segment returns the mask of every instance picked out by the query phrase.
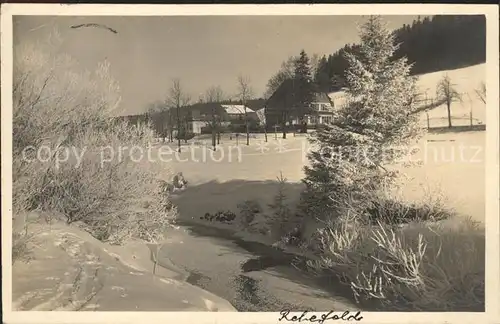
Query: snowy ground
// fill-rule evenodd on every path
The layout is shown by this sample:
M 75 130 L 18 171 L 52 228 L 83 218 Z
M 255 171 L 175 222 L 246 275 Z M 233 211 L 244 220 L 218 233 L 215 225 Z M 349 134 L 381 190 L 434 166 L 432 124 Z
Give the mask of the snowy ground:
M 177 199 L 182 217 L 197 218 L 201 212 L 212 212 L 219 209 L 235 209 L 238 202 L 248 199 L 261 200 L 264 204 L 269 201 L 276 191 L 276 178 L 281 172 L 290 182 L 288 193 L 293 201 L 301 190 L 300 180 L 303 176 L 303 166 L 307 161 L 306 157 L 309 147 L 304 135 L 289 134 L 286 140 L 281 140 L 281 134 L 269 133 L 268 142 L 264 142 L 264 134 L 254 134 L 250 140 L 250 146 L 246 146 L 246 139 L 244 135 L 230 139 L 227 134 L 223 136 L 219 149 L 215 152 L 209 149 L 211 144 L 210 135 L 200 136 L 196 147 L 183 146 L 181 155 L 170 154 L 170 164 L 178 171 L 182 171 L 190 183 L 190 188 Z M 484 220 L 485 132 L 452 132 L 441 134 L 429 134 L 417 144 L 422 151 L 412 158 L 424 160 L 423 166 L 400 169 L 407 175 L 402 193 L 407 199 L 418 199 L 430 192 L 443 194 L 450 206 L 456 208 L 459 213 L 469 215 L 478 220 Z M 474 124 L 486 124 L 486 113 L 485 106 L 476 95 L 476 91 L 485 79 L 485 65 L 481 64 L 465 68 L 426 74 L 419 77 L 418 87 L 423 94 L 426 90 L 429 98 L 434 97 L 437 85 L 444 75 L 448 75 L 457 91 L 462 92 L 462 102 L 453 102 L 452 109 L 453 125 L 469 125 L 469 115 L 472 107 Z M 440 127 L 447 126 L 447 113 L 446 106 L 440 106 L 428 112 L 432 127 Z M 422 113 L 422 123 L 426 126 L 427 120 L 426 113 Z M 176 148 L 174 143 L 172 150 Z
M 486 124 L 486 112 L 485 105 L 477 96 L 476 91 L 485 80 L 486 68 L 486 64 L 480 64 L 460 69 L 443 71 L 420 75 L 417 85 L 424 98 L 426 92 L 428 98 L 435 98 L 437 85 L 444 75 L 448 75 L 456 91 L 462 94 L 462 100 L 455 102 L 451 105 L 452 117 L 452 125 L 456 126 L 463 125 L 470 125 L 470 113 L 472 112 L 473 125 Z M 444 127 L 448 126 L 447 113 L 447 106 L 444 104 L 429 111 L 430 127 Z M 421 115 L 421 122 L 423 126 L 427 126 L 427 117 L 425 113 Z
M 260 256 L 259 248 L 247 248 L 254 243 L 269 246 L 274 242 L 267 237 L 252 233 L 240 232 L 228 239 L 216 232 L 212 236 L 199 225 L 192 228 L 202 228 L 199 234 L 190 230 L 171 231 L 167 234 L 169 241 L 162 249 L 161 260 L 167 260 L 191 273 L 188 281 L 230 301 L 240 311 L 269 311 L 292 305 L 296 308 L 317 309 L 351 309 L 356 308 L 350 298 L 349 291 L 345 292 L 345 287 L 337 283 L 318 282 L 299 273 L 287 262 L 280 261 L 277 257 L 264 254 Z M 206 212 L 214 213 L 219 210 L 237 211 L 237 204 L 245 200 L 257 200 L 265 207 L 276 193 L 278 187 L 276 179 L 280 172 L 289 180 L 285 190 L 292 204 L 297 199 L 303 187 L 299 180 L 303 177 L 302 167 L 306 161 L 307 143 L 304 137 L 290 135 L 288 139 L 280 141 L 269 138 L 268 145 L 262 144 L 263 138 L 251 139 L 251 146 L 240 145 L 241 155 L 234 155 L 237 150 L 235 143 L 224 141 L 215 160 L 207 149 L 205 160 L 200 149 L 191 151 L 185 146 L 182 153 L 169 164 L 177 171 L 182 171 L 190 182 L 188 188 L 174 196 L 174 203 L 178 206 L 181 221 L 221 228 L 234 232 L 235 227 L 218 224 L 208 224 L 198 218 Z M 440 190 L 448 199 L 448 204 L 464 215 L 471 215 L 477 220 L 484 220 L 484 146 L 485 132 L 470 132 L 433 135 L 426 136 L 418 145 L 424 150 L 413 157 L 424 159 L 425 165 L 417 167 L 403 169 L 409 177 L 402 193 L 408 200 L 423 198 L 429 190 Z M 244 271 L 245 264 L 256 263 L 256 268 L 249 272 Z M 243 248 L 233 241 L 236 237 L 246 242 Z M 228 156 L 229 149 L 233 150 L 232 161 Z M 462 146 L 463 158 L 459 153 Z M 224 154 L 225 158 L 217 161 Z
M 259 200 L 264 204 L 270 201 L 277 188 L 276 177 L 282 173 L 290 183 L 287 187 L 292 200 L 296 199 L 302 187 L 300 181 L 303 176 L 303 166 L 307 161 L 306 157 L 309 147 L 305 137 L 289 135 L 287 140 L 275 140 L 270 138 L 267 143 L 261 139 L 252 139 L 249 146 L 237 145 L 233 142 L 223 142 L 216 153 L 206 148 L 197 147 L 193 148 L 184 147 L 182 153 L 171 155 L 169 164 L 177 171 L 181 171 L 190 182 L 189 188 L 175 199 L 182 217 L 198 218 L 201 213 L 225 209 L 235 210 L 237 203 L 249 199 Z M 478 220 L 484 220 L 485 132 L 463 132 L 461 133 L 428 134 L 417 144 L 421 151 L 412 157 L 413 161 L 421 160 L 424 165 L 411 167 L 398 167 L 406 175 L 402 192 L 403 196 L 409 199 L 420 199 L 430 192 L 446 197 L 450 206 L 455 208 L 462 214 L 469 215 Z
M 211 149 L 210 135 L 198 138 L 195 145 L 183 143 L 180 155 L 176 153 L 176 144 L 156 144 L 152 150 L 152 158 L 175 171 L 181 171 L 189 182 L 188 189 L 174 194 L 173 201 L 178 206 L 181 221 L 209 225 L 204 230 L 202 226 L 181 226 L 181 230 L 167 232 L 168 242 L 163 246 L 160 258 L 162 262 L 168 261 L 190 273 L 188 281 L 228 300 L 240 311 L 267 311 L 290 305 L 315 309 L 354 308 L 348 297 L 344 297 L 341 286 L 337 284 L 320 284 L 298 273 L 285 262 L 276 262 L 276 257 L 267 255 L 257 247 L 249 248 L 252 243 L 261 242 L 268 247 L 273 241 L 260 235 L 240 232 L 231 239 L 217 232 L 209 234 L 211 226 L 224 228 L 223 224 L 209 224 L 199 219 L 207 212 L 213 213 L 220 210 L 230 210 L 237 213 L 237 204 L 246 200 L 257 200 L 263 207 L 270 203 L 278 188 L 277 178 L 281 173 L 288 181 L 285 190 L 291 204 L 296 202 L 302 189 L 303 167 L 307 162 L 306 154 L 310 148 L 305 136 L 289 134 L 286 140 L 281 139 L 281 134 L 270 133 L 266 143 L 263 134 L 252 135 L 249 146 L 245 145 L 245 136 L 234 138 L 224 135 L 216 152 Z M 485 185 L 485 165 L 484 160 L 485 132 L 450 132 L 441 134 L 428 134 L 418 144 L 421 151 L 412 157 L 412 161 L 421 160 L 422 166 L 399 167 L 404 174 L 401 194 L 408 200 L 418 200 L 430 193 L 445 196 L 449 205 L 462 215 L 468 215 L 479 221 L 484 221 Z M 461 80 L 456 74 L 480 75 L 481 65 L 469 69 L 450 71 L 450 76 L 455 83 Z M 433 118 L 442 124 L 430 126 L 446 126 L 446 108 L 438 107 L 429 114 Z M 456 103 L 452 108 L 454 122 L 470 112 L 470 108 Z M 443 73 L 425 75 L 419 83 L 435 87 Z M 475 88 L 480 79 L 476 80 L 465 78 L 470 89 Z M 245 264 L 256 263 L 256 269 L 244 272 Z M 484 123 L 484 106 L 482 106 L 482 118 L 479 112 L 474 114 Z M 235 238 L 240 238 L 246 244 L 241 247 Z M 333 291 L 324 290 L 328 285 Z M 275 260 L 267 265 L 270 259 Z
M 18 311 L 36 310 L 41 311 L 59 310 L 64 311 L 78 310 L 85 311 L 235 311 L 234 307 L 227 301 L 213 294 L 178 279 L 179 273 L 159 267 L 156 277 L 151 274 L 152 264 L 149 250 L 144 244 L 132 243 L 126 246 L 111 246 L 101 242 L 75 227 L 60 223 L 50 225 L 44 224 L 32 224 L 28 229 L 34 236 L 29 246 L 29 253 L 13 265 L 12 288 L 13 310 Z
M 484 221 L 485 212 L 485 139 L 486 132 L 475 132 L 453 133 L 435 135 L 429 134 L 419 143 L 420 151 L 412 157 L 414 161 L 419 160 L 424 161 L 423 165 L 400 169 L 406 174 L 407 178 L 403 179 L 405 185 L 402 190 L 402 195 L 408 199 L 418 199 L 424 197 L 428 193 L 441 193 L 447 200 L 448 205 L 456 209 L 460 214 L 469 216 L 479 221 Z

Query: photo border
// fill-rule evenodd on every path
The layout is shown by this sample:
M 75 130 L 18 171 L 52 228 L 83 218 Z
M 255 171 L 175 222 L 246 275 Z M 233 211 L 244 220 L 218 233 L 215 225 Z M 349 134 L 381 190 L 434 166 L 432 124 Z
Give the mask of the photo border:
M 12 301 L 12 270 L 11 266 L 12 226 L 12 174 L 12 57 L 13 30 L 12 15 L 82 16 L 113 16 L 242 15 L 332 15 L 394 15 L 477 14 L 484 14 L 486 18 L 487 37 L 486 64 L 487 109 L 485 194 L 486 208 L 485 222 L 486 238 L 486 288 L 485 313 L 449 312 L 400 312 L 396 313 L 382 312 L 362 312 L 363 322 L 372 323 L 456 323 L 497 323 L 500 319 L 499 240 L 499 117 L 499 42 L 498 5 L 414 4 L 308 4 L 230 5 L 152 5 L 76 4 L 67 5 L 55 4 L 2 4 L 1 9 L 1 90 L 2 97 L 1 107 L 1 139 L 2 225 L 2 281 L 3 285 L 2 294 L 4 323 L 137 323 L 142 322 L 157 323 L 278 323 L 279 312 L 241 313 L 175 312 L 60 312 L 11 311 Z

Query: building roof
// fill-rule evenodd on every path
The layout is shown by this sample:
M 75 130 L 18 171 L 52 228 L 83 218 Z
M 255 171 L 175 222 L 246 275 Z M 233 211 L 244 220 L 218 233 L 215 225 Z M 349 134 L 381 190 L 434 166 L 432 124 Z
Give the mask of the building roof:
M 267 101 L 266 104 L 267 107 L 272 108 L 278 107 L 287 106 L 293 103 L 295 99 L 294 98 L 295 89 L 297 85 L 294 79 L 288 79 L 283 81 L 280 85 Z M 313 102 L 318 103 L 331 103 L 330 99 L 327 93 L 319 91 L 313 94 Z
M 182 109 L 190 111 L 196 111 L 201 115 L 211 115 L 214 111 L 216 114 L 220 114 L 224 112 L 224 110 L 221 105 L 220 103 L 212 103 L 204 102 L 202 103 L 196 103 L 186 107 L 181 108 L 182 111 Z
M 326 93 L 322 92 L 317 92 L 313 94 L 313 102 L 316 103 L 330 103 L 330 99 L 328 95 Z
M 258 99 L 252 99 L 248 100 L 245 102 L 246 106 L 254 111 L 256 111 L 265 107 L 266 101 L 265 99 L 260 98 Z
M 227 114 L 245 114 L 245 106 L 243 105 L 222 105 L 222 106 L 225 110 Z M 247 106 L 246 108 L 246 112 L 249 113 L 255 112 Z

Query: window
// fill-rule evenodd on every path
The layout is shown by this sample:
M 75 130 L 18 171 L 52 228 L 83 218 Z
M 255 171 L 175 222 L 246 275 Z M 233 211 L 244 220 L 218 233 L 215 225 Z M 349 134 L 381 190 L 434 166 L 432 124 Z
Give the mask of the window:
M 332 120 L 332 116 L 323 116 L 322 119 L 322 123 L 325 124 L 329 124 L 331 123 L 333 119 Z

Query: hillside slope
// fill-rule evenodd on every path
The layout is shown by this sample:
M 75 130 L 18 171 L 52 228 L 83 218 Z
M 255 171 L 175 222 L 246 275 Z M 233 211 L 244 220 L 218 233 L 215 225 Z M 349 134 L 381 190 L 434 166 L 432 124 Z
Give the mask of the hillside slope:
M 453 70 L 448 70 L 425 74 L 418 76 L 417 86 L 425 99 L 425 92 L 428 98 L 436 100 L 436 89 L 441 79 L 446 75 L 448 75 L 456 90 L 462 94 L 462 102 L 454 102 L 451 106 L 452 123 L 454 126 L 470 124 L 470 113 L 472 109 L 473 125 L 486 124 L 486 107 L 476 94 L 476 90 L 480 87 L 481 83 L 486 81 L 486 64 L 480 64 Z M 447 115 L 447 106 L 443 104 L 429 111 L 430 127 L 439 127 L 448 126 Z M 421 121 L 423 125 L 427 126 L 427 117 L 424 112 L 421 117 Z

